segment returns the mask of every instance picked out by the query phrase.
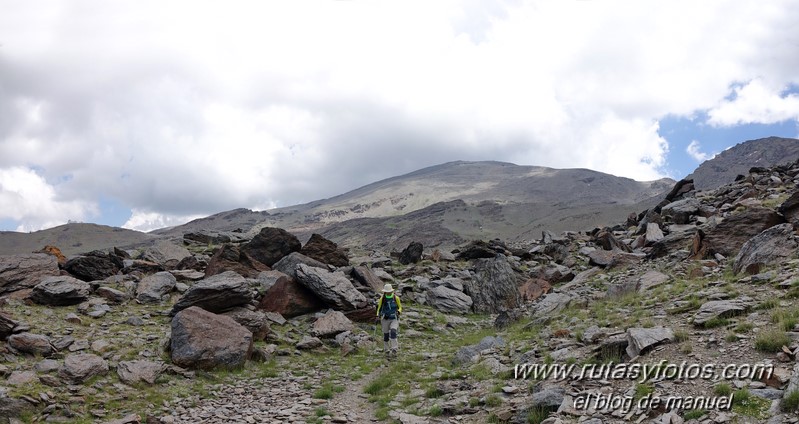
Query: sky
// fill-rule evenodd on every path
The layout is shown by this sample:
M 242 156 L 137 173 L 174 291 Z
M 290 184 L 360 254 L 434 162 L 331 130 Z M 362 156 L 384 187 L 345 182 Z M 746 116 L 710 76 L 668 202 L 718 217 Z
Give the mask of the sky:
M 558 168 L 587 168 L 639 180 L 684 177 L 703 161 L 740 142 L 774 135 L 795 138 L 799 133 L 799 6 L 796 1 L 531 0 L 343 1 L 232 1 L 0 0 L 0 215 L 0 230 L 30 232 L 74 221 L 99 223 L 145 231 L 240 207 L 261 211 L 330 197 L 379 180 L 454 160 L 493 160 Z

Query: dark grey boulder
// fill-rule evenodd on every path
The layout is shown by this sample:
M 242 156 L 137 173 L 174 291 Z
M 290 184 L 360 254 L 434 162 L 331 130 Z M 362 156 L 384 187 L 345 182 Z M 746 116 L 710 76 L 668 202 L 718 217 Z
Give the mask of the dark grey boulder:
M 296 279 L 296 271 L 299 264 L 304 264 L 310 267 L 327 269 L 327 266 L 323 263 L 315 259 L 306 256 L 298 252 L 293 252 L 283 258 L 272 266 L 273 270 L 279 271 L 291 277 Z
M 250 242 L 241 246 L 241 251 L 247 254 L 254 259 L 270 267 L 287 255 L 293 252 L 297 252 L 301 250 L 301 244 L 297 237 L 290 233 L 279 228 L 265 227 Z
M 331 272 L 324 269 L 311 267 L 304 264 L 299 264 L 296 269 L 296 280 L 301 284 L 306 287 L 327 304 L 341 310 L 350 310 L 362 308 L 367 305 L 367 299 L 356 289 L 345 275 L 339 272 Z
M 87 299 L 91 291 L 91 287 L 89 283 L 67 276 L 56 276 L 46 278 L 32 289 L 30 299 L 36 303 L 43 305 L 58 306 L 63 306 L 79 304 Z
M 172 308 L 170 315 L 174 315 L 182 310 L 194 305 L 211 312 L 220 312 L 249 303 L 252 299 L 252 293 L 246 280 L 236 272 L 228 271 L 221 274 L 212 276 L 198 282 L 187 290 Z
M 398 260 L 402 264 L 406 265 L 420 262 L 422 258 L 423 250 L 423 245 L 418 242 L 412 242 L 401 252 Z
M 116 274 L 124 267 L 123 258 L 100 251 L 96 251 L 90 253 L 85 256 L 79 256 L 68 260 L 64 266 L 65 270 L 78 279 L 89 282 L 90 281 L 103 280 L 111 276 Z
M 255 311 L 242 307 L 237 307 L 220 314 L 232 318 L 238 323 L 252 332 L 254 341 L 264 341 L 271 331 L 267 316 L 263 311 Z
M 762 232 L 745 243 L 734 260 L 734 272 L 739 273 L 754 266 L 758 267 L 763 266 L 772 265 L 781 261 L 796 256 L 798 244 L 796 231 L 792 224 L 787 223 L 774 226 Z
M 443 285 L 437 285 L 426 292 L 426 302 L 436 309 L 448 313 L 470 313 L 473 303 L 472 298 L 460 291 L 454 290 Z
M 136 299 L 142 303 L 157 303 L 161 301 L 165 295 L 171 292 L 175 288 L 177 281 L 175 277 L 169 272 L 161 272 L 147 276 L 139 282 L 136 291 Z
M 479 259 L 475 261 L 473 278 L 464 282 L 465 293 L 470 296 L 473 302 L 473 310 L 478 313 L 495 313 L 516 308 L 521 304 L 521 297 L 518 290 L 518 283 L 515 273 L 504 255 L 499 255 L 495 258 L 485 259 Z

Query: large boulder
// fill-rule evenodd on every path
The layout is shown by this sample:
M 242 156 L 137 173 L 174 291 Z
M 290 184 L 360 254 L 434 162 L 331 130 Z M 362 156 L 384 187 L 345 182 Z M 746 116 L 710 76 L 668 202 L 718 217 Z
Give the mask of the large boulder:
M 673 223 L 680 224 L 687 224 L 690 220 L 691 216 L 698 214 L 700 209 L 701 204 L 698 199 L 691 197 L 670 203 L 663 207 L 661 211 L 661 216 L 665 218 L 670 218 Z
M 340 333 L 347 331 L 351 331 L 355 328 L 353 324 L 341 311 L 330 311 L 314 322 L 312 330 L 313 335 L 317 337 L 333 337 Z
M 23 332 L 25 333 L 14 334 L 8 337 L 8 342 L 9 346 L 18 351 L 24 353 L 46 357 L 52 355 L 56 350 L 47 336 Z
M 161 301 L 163 297 L 169 293 L 175 288 L 177 281 L 175 277 L 170 272 L 161 272 L 147 276 L 140 281 L 136 289 L 136 299 L 142 303 L 157 303 Z
M 170 315 L 174 315 L 178 312 L 192 306 L 197 306 L 211 312 L 220 312 L 249 303 L 252 299 L 252 293 L 246 280 L 238 274 L 232 271 L 228 271 L 223 273 L 206 278 L 190 287 L 172 308 Z
M 100 375 L 108 374 L 109 366 L 106 360 L 99 356 L 93 354 L 83 353 L 81 354 L 72 354 L 67 356 L 64 361 L 64 365 L 60 368 L 58 373 L 61 378 L 71 384 L 81 384 L 92 377 Z
M 719 223 L 707 229 L 703 240 L 708 246 L 710 253 L 719 253 L 725 256 L 732 256 L 738 253 L 745 242 L 767 229 L 785 222 L 783 217 L 772 209 L 761 207 L 750 207 L 745 210 L 732 214 Z
M 464 282 L 465 291 L 472 299 L 474 312 L 481 313 L 496 313 L 501 311 L 514 309 L 521 304 L 521 297 L 518 290 L 517 276 L 504 255 L 499 255 L 495 258 L 485 259 L 479 259 L 475 261 L 473 278 Z
M 167 267 L 171 269 L 175 267 L 180 261 L 187 257 L 191 256 L 191 253 L 184 247 L 173 243 L 167 240 L 158 240 L 151 246 L 144 248 L 139 257 L 141 259 L 159 264 Z
M 297 252 L 301 250 L 301 244 L 297 237 L 282 229 L 278 228 L 266 227 L 248 243 L 242 245 L 241 250 L 254 259 L 270 267 L 287 255 L 292 252 Z
M 324 269 L 311 267 L 304 264 L 299 264 L 296 269 L 296 277 L 297 281 L 310 290 L 326 303 L 340 310 L 350 310 L 364 308 L 367 304 L 367 300 L 352 284 L 342 272 L 331 272 Z
M 735 273 L 739 273 L 744 270 L 776 263 L 782 260 L 790 258 L 797 254 L 797 234 L 792 224 L 787 223 L 774 226 L 766 230 L 744 243 L 741 249 L 735 259 L 733 269 Z
M 781 204 L 778 210 L 786 219 L 790 223 L 796 228 L 799 229 L 799 191 L 795 191 L 790 197 Z
M 31 292 L 30 299 L 34 302 L 42 305 L 63 306 L 79 304 L 87 299 L 91 291 L 91 287 L 89 283 L 67 276 L 46 277 L 42 282 L 35 286 Z
M 318 234 L 313 234 L 300 251 L 301 254 L 327 264 L 337 267 L 349 266 L 349 259 L 346 252 L 335 243 Z
M 242 250 L 239 246 L 231 244 L 225 244 L 212 256 L 205 270 L 206 277 L 216 275 L 228 271 L 233 271 L 247 278 L 255 278 L 262 272 L 270 269 L 269 267 L 253 258 L 247 253 Z
M 264 341 L 271 331 L 266 314 L 264 312 L 251 310 L 244 307 L 237 307 L 221 314 L 232 318 L 238 323 L 252 332 L 254 341 Z
M 59 272 L 57 259 L 53 256 L 41 253 L 0 256 L 0 294 L 3 294 L 19 290 L 30 288 L 40 283 L 42 279 L 52 276 L 57 276 Z
M 64 266 L 65 270 L 75 277 L 84 281 L 90 281 L 103 280 L 118 273 L 124 267 L 123 258 L 100 251 L 95 251 L 83 256 L 79 256 L 68 260 Z
M 291 277 L 296 279 L 296 270 L 298 265 L 303 264 L 311 267 L 327 269 L 327 265 L 317 260 L 304 255 L 298 252 L 293 252 L 283 258 L 272 266 L 273 269 L 281 272 Z
M 422 243 L 416 242 L 412 242 L 401 252 L 398 259 L 401 264 L 406 265 L 420 262 L 422 258 L 423 251 L 423 247 Z
M 292 278 L 284 274 L 280 273 L 281 276 L 265 291 L 257 309 L 269 312 L 275 312 L 279 313 L 285 317 L 290 318 L 319 310 L 324 307 L 324 303 L 310 290 Z
M 426 299 L 429 304 L 440 311 L 448 313 L 470 313 L 473 303 L 473 299 L 464 293 L 447 287 L 443 285 L 439 285 L 432 288 L 426 292 Z
M 601 266 L 607 269 L 618 267 L 622 267 L 637 264 L 641 262 L 645 259 L 646 255 L 633 253 L 628 253 L 621 251 L 596 250 L 589 253 L 589 264 L 594 265 Z
M 470 260 L 484 258 L 494 258 L 497 254 L 504 253 L 505 251 L 504 247 L 495 243 L 482 241 L 483 240 L 475 240 L 467 245 L 457 253 L 456 258 L 458 260 Z
M 185 368 L 209 370 L 219 367 L 229 369 L 241 367 L 251 353 L 253 345 L 252 333 L 229 317 L 214 314 L 198 307 L 190 307 L 177 313 L 172 320 L 170 346 L 172 363 Z

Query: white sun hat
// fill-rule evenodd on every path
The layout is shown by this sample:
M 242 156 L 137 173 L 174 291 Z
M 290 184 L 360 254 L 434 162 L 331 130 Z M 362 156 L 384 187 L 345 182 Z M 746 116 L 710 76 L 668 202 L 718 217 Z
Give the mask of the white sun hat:
M 385 284 L 383 289 L 382 292 L 385 293 L 390 293 L 394 291 L 394 289 L 391 284 Z

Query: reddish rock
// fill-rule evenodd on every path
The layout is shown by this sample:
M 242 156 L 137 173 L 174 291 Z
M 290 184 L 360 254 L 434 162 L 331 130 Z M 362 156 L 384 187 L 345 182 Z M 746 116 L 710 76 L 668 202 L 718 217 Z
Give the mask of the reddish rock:
M 198 307 L 193 306 L 181 311 L 174 316 L 171 325 L 171 335 L 170 346 L 172 362 L 183 368 L 208 370 L 220 367 L 229 369 L 241 367 L 251 354 L 253 346 L 253 339 L 251 331 L 236 322 L 233 318 L 212 313 Z
M 353 266 L 352 276 L 356 281 L 378 293 L 381 291 L 384 286 L 383 281 L 369 268 L 365 266 Z
M 350 320 L 354 322 L 367 323 L 373 323 L 377 314 L 375 306 L 369 306 L 367 307 L 344 312 L 344 315 Z
M 709 254 L 720 253 L 725 256 L 732 256 L 738 253 L 745 242 L 771 227 L 785 222 L 782 216 L 773 210 L 762 207 L 752 207 L 743 211 L 732 214 L 714 227 L 707 230 L 703 242 L 707 243 Z
M 311 291 L 288 276 L 284 275 L 275 282 L 264 294 L 257 309 L 269 312 L 277 312 L 285 317 L 289 318 L 320 310 L 324 307 L 324 303 Z
M 519 287 L 519 292 L 523 300 L 529 302 L 537 299 L 551 290 L 552 286 L 546 280 L 540 279 L 530 279 Z
M 208 277 L 222 273 L 226 271 L 233 271 L 246 278 L 256 278 L 260 272 L 271 270 L 268 266 L 251 257 L 249 254 L 241 250 L 237 245 L 227 244 L 221 247 L 214 255 L 209 262 L 204 275 Z
M 59 248 L 51 245 L 47 245 L 39 251 L 34 253 L 41 253 L 48 254 L 53 256 L 57 259 L 57 263 L 62 267 L 67 263 L 67 259 Z
M 338 267 L 349 266 L 349 260 L 346 252 L 335 243 L 318 234 L 312 234 L 311 238 L 307 242 L 300 251 L 301 254 L 317 260 L 323 263 Z

